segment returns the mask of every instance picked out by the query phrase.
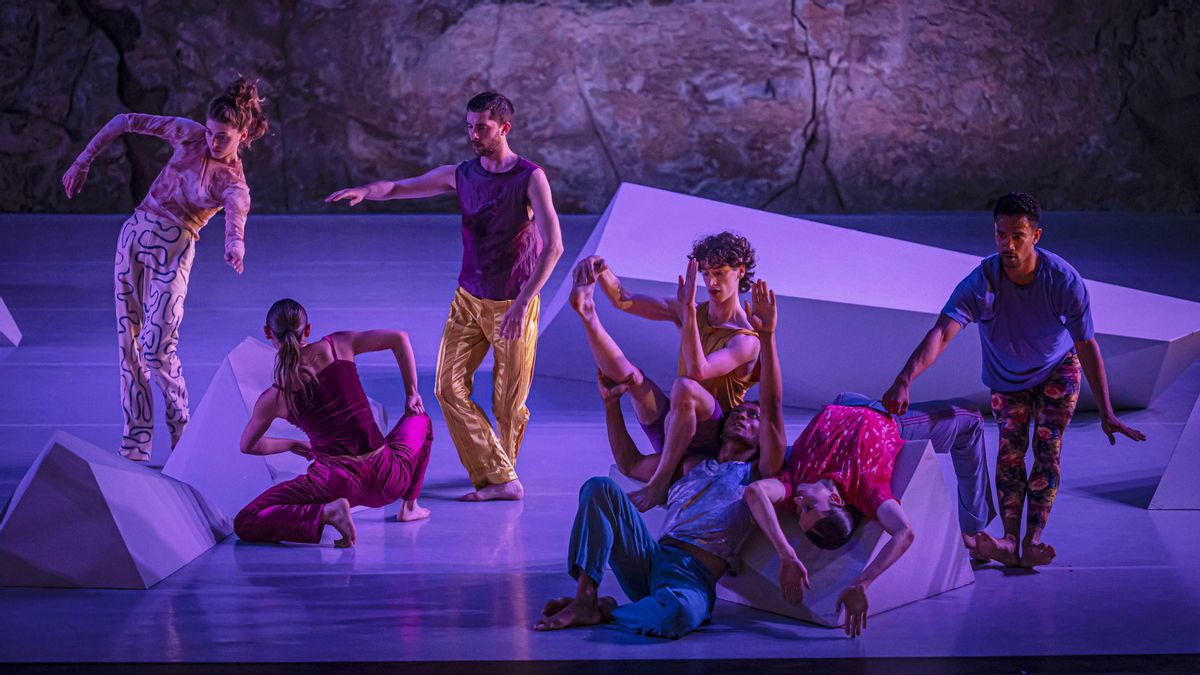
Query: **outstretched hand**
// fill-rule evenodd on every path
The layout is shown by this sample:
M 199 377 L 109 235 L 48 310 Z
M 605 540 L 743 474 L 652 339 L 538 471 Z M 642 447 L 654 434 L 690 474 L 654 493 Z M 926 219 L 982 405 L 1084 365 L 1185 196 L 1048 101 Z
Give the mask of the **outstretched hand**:
M 839 596 L 836 605 L 836 611 L 840 612 L 844 607 L 846 615 L 845 633 L 852 638 L 860 635 L 867 625 L 868 601 L 865 588 L 858 583 L 847 587 Z
M 339 190 L 326 197 L 324 201 L 327 203 L 333 203 L 338 201 L 349 200 L 349 205 L 354 206 L 360 203 L 367 196 L 367 189 L 364 187 L 352 187 Z
M 698 262 L 694 259 L 689 259 L 685 274 L 678 277 L 677 298 L 679 309 L 679 318 L 681 323 L 685 323 L 695 314 L 696 308 L 695 300 L 696 294 L 696 280 L 698 268 Z
M 88 175 L 89 168 L 78 163 L 73 163 L 64 174 L 62 178 L 62 182 L 67 198 L 70 199 L 80 193 Z
M 752 294 L 753 306 L 749 301 L 745 302 L 745 310 L 749 321 L 753 329 L 760 334 L 766 334 L 773 333 L 777 325 L 777 306 L 774 292 L 770 290 L 765 281 L 759 279 L 752 288 Z
M 1116 441 L 1115 433 L 1122 434 L 1136 442 L 1145 441 L 1147 437 L 1143 432 L 1132 428 L 1123 423 L 1120 419 L 1113 415 L 1109 417 L 1102 417 L 1101 422 L 1101 428 L 1108 438 L 1110 445 L 1115 445 Z

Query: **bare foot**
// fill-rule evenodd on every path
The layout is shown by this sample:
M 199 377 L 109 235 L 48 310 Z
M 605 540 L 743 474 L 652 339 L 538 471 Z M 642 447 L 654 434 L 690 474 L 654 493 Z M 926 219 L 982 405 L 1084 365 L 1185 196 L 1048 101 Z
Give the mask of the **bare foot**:
M 334 527 L 343 538 L 334 541 L 334 546 L 338 548 L 349 548 L 355 544 L 356 536 L 356 529 L 351 515 L 349 501 L 344 498 L 340 498 L 325 505 L 322 509 L 320 522 Z
M 1022 548 L 1020 559 L 1020 566 L 1030 568 L 1050 564 L 1056 555 L 1055 549 L 1050 545 L 1043 543 L 1026 543 Z
M 595 285 L 594 280 L 588 281 L 582 278 L 578 268 L 574 276 L 574 284 L 569 296 L 569 305 L 586 321 L 590 321 L 596 317 L 596 313 L 594 301 L 594 293 Z
M 665 503 L 667 493 L 667 489 L 654 483 L 649 483 L 644 487 L 628 494 L 631 501 L 640 512 L 645 512 L 656 506 Z
M 425 519 L 430 516 L 431 511 L 418 505 L 416 500 L 403 502 L 400 510 L 397 515 L 398 522 L 411 522 Z
M 568 596 L 550 599 L 545 605 L 541 613 L 545 617 L 553 616 L 573 602 L 575 598 Z
M 610 596 L 606 596 L 598 599 L 594 604 L 574 598 L 561 598 L 548 602 L 545 609 L 547 614 L 554 604 L 557 610 L 547 616 L 535 624 L 535 630 L 542 631 L 557 630 L 573 626 L 594 625 L 606 622 L 611 620 L 611 612 L 616 607 L 615 599 Z M 566 606 L 557 606 L 561 600 L 567 600 Z
M 980 553 L 978 549 L 977 537 L 979 533 L 964 533 L 961 534 L 965 547 L 968 551 L 971 561 L 988 562 L 987 557 Z
M 997 540 L 986 532 L 980 532 L 976 534 L 976 551 L 987 560 L 994 560 L 1008 567 L 1015 567 L 1020 566 L 1020 558 L 1018 554 L 1017 542 L 1015 537 L 1009 536 Z
M 490 485 L 473 492 L 467 494 L 460 498 L 461 501 L 474 502 L 496 500 L 508 500 L 517 501 L 523 499 L 524 493 L 523 487 L 518 478 L 505 483 Z

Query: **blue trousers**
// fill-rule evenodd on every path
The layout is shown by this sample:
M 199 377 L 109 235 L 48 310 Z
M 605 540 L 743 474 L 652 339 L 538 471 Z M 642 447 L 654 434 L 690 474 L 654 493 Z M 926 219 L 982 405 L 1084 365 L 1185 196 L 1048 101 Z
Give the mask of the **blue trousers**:
M 599 584 L 608 565 L 631 603 L 617 607 L 613 612 L 614 624 L 644 635 L 677 638 L 708 622 L 715 602 L 716 580 L 700 561 L 682 549 L 657 542 L 636 508 L 617 484 L 607 477 L 593 477 L 582 485 L 568 552 L 569 572 L 576 580 L 581 572 Z

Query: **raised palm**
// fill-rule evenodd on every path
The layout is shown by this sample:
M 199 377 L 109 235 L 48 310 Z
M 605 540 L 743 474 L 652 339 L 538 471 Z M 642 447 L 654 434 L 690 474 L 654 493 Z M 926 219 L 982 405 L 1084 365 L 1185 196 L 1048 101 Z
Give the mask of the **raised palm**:
M 773 333 L 777 325 L 777 309 L 775 296 L 772 290 L 771 291 L 764 280 L 758 280 L 752 289 L 752 303 L 746 303 L 746 312 L 748 320 L 756 332 L 763 333 Z

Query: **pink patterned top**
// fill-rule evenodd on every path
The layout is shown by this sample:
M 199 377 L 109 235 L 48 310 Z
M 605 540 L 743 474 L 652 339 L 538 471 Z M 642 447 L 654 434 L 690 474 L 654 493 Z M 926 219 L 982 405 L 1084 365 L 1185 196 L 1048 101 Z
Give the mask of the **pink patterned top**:
M 158 175 L 145 198 L 136 209 L 152 216 L 166 219 L 181 226 L 195 239 L 199 240 L 199 231 L 223 207 L 226 213 L 225 252 L 244 256 L 244 228 L 251 201 L 240 158 L 225 162 L 212 158 L 206 140 L 206 127 L 190 119 L 135 113 L 124 113 L 116 116 L 100 130 L 78 157 L 76 163 L 85 168 L 121 134 L 132 133 L 154 136 L 170 142 L 174 154 Z

